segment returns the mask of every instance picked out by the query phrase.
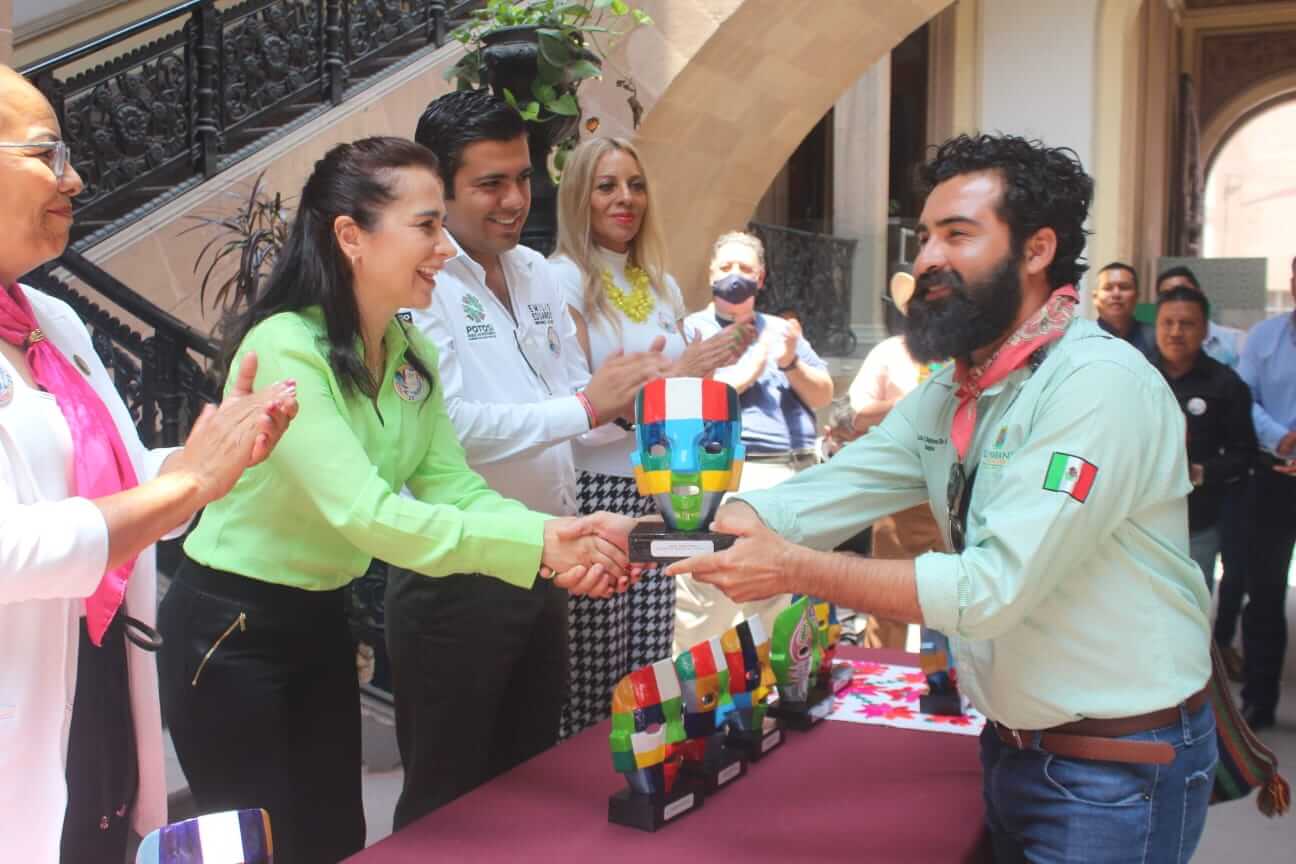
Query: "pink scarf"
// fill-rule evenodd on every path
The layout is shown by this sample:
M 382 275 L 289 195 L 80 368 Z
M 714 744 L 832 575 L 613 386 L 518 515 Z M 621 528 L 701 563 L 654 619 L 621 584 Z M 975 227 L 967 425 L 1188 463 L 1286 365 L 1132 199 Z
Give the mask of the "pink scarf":
M 104 497 L 136 486 L 138 482 L 129 454 L 108 409 L 88 381 L 88 373 L 82 375 L 41 332 L 29 302 L 19 287 L 15 285 L 0 291 L 0 337 L 10 344 L 25 349 L 26 359 L 36 383 L 54 397 L 70 429 L 73 447 L 75 495 L 89 499 Z M 86 618 L 90 638 L 97 647 L 121 604 L 136 560 L 132 559 L 104 574 L 95 592 L 86 599 Z
M 1041 309 L 1019 327 L 985 362 L 973 367 L 963 360 L 957 360 L 954 379 L 958 387 L 955 395 L 958 402 L 951 426 L 951 439 L 960 460 L 964 458 L 972 438 L 976 423 L 977 401 L 984 391 L 1024 365 L 1035 351 L 1061 338 L 1074 315 L 1078 296 L 1073 286 L 1067 285 L 1055 290 Z

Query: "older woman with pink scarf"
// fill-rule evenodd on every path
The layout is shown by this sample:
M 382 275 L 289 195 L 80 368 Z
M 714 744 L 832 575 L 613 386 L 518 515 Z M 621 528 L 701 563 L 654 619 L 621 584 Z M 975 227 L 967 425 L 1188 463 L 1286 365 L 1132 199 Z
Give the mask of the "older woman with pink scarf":
M 0 860 L 36 864 L 122 862 L 130 829 L 144 834 L 167 819 L 155 661 L 125 630 L 151 631 L 156 605 L 155 541 L 182 529 L 196 511 L 231 488 L 243 470 L 268 455 L 297 409 L 291 381 L 251 394 L 256 361 L 243 364 L 232 398 L 201 413 L 183 449 L 146 450 L 81 321 L 66 304 L 16 282 L 21 275 L 61 254 L 67 243 L 74 198 L 83 187 L 63 141 L 54 111 L 38 91 L 12 70 L 0 65 L 0 658 Z

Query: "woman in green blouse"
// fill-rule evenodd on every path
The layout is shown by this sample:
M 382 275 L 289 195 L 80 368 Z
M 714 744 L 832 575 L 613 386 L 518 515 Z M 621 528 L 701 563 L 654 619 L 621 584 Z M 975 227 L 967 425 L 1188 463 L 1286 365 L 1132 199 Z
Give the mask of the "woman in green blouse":
M 200 811 L 263 806 L 270 814 L 278 862 L 334 862 L 362 848 L 365 834 L 361 798 L 358 684 L 344 602 L 345 587 L 376 558 L 430 577 L 477 572 L 529 590 L 539 573 L 574 594 L 607 596 L 629 584 L 624 551 L 593 533 L 622 537 L 634 523 L 621 517 L 552 518 L 497 495 L 469 468 L 442 401 L 434 346 L 395 316 L 399 308 L 429 306 L 437 272 L 454 252 L 441 227 L 445 206 L 435 156 L 422 146 L 399 139 L 375 138 L 338 146 L 317 163 L 303 190 L 291 234 L 263 288 L 227 330 L 230 361 L 254 349 L 259 359 L 258 382 L 294 379 L 301 412 L 270 458 L 245 474 L 228 496 L 208 506 L 185 545 L 186 558 L 160 610 L 162 699 L 178 755 Z M 489 638 L 490 621 L 482 621 L 482 640 Z

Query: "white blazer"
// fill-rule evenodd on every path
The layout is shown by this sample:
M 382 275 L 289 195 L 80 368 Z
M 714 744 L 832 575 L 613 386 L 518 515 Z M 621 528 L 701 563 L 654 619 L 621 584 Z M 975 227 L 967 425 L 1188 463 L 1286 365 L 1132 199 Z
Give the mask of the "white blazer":
M 57 864 L 66 802 L 65 764 L 76 679 L 80 619 L 85 597 L 94 591 L 105 569 L 108 551 L 107 527 L 99 510 L 84 498 L 50 496 L 49 489 L 59 485 L 58 470 L 66 476 L 63 488 L 70 489 L 72 466 L 39 464 L 32 457 L 51 451 L 33 436 L 50 435 L 49 410 L 57 411 L 51 396 L 28 387 L 7 358 L 0 358 L 0 861 Z M 166 790 L 156 667 L 153 655 L 127 643 L 130 693 L 139 762 L 139 789 L 131 826 L 142 835 L 166 822 Z M 142 444 L 127 410 L 92 345 L 87 329 L 67 304 L 29 288 L 24 288 L 44 335 L 71 360 L 78 356 L 88 366 L 90 383 L 110 410 L 142 483 L 154 477 L 170 450 L 147 450 Z M 153 547 L 140 554 L 128 585 L 124 608 L 132 616 L 152 626 L 156 618 L 156 567 Z

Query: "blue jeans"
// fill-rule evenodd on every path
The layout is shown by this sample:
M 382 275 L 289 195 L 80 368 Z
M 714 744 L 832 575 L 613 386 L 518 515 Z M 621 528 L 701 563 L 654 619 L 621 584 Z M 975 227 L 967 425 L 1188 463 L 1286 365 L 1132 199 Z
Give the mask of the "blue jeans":
M 1003 744 L 989 724 L 981 736 L 984 799 L 997 862 L 1087 862 L 1157 864 L 1189 861 L 1200 839 L 1212 790 L 1217 753 L 1214 715 L 1208 704 L 1191 715 L 1180 705 L 1180 723 L 1130 736 L 1122 740 L 1171 742 L 1177 757 L 1170 765 L 1135 764 L 1069 759 L 1036 749 L 1017 750 Z

